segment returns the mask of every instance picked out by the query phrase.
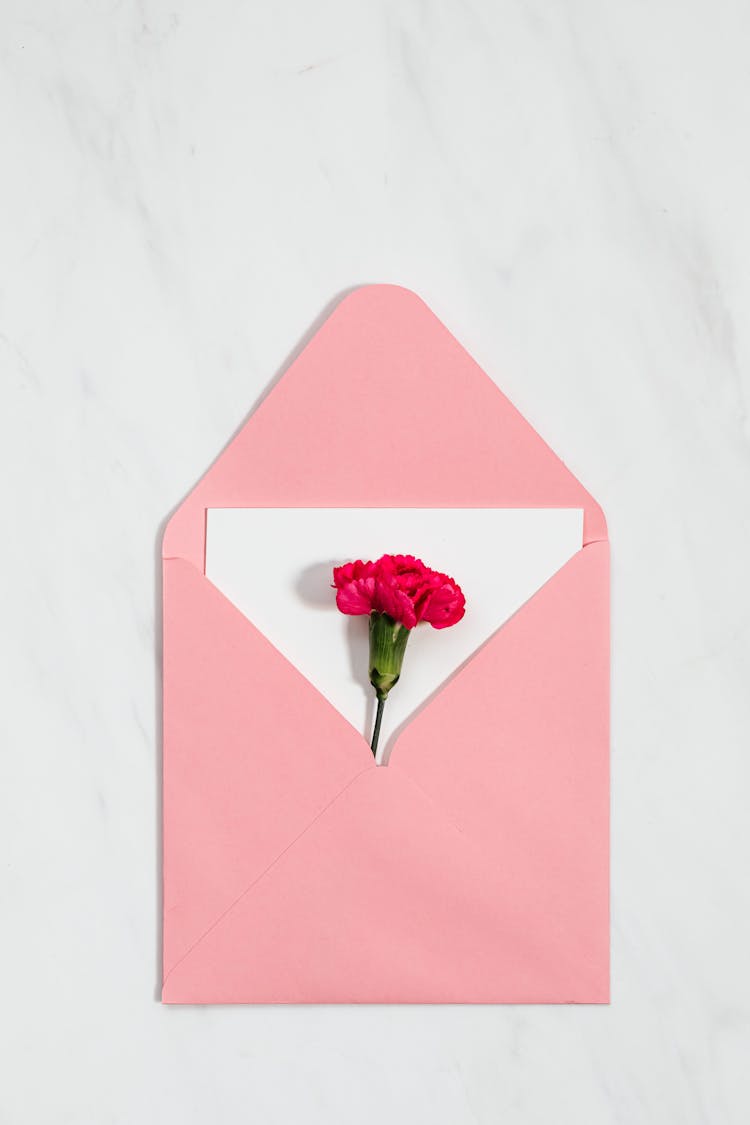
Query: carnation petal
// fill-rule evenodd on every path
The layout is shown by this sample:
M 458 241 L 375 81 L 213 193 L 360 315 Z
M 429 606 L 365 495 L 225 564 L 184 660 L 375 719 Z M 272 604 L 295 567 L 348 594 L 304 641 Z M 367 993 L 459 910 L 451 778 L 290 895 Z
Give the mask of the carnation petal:
M 465 598 L 460 588 L 450 579 L 446 576 L 440 576 L 443 580 L 440 586 L 430 594 L 423 609 L 421 619 L 437 629 L 447 628 L 457 623 L 465 615 Z
M 350 581 L 339 587 L 336 596 L 336 603 L 339 610 L 344 614 L 353 615 L 369 614 L 373 608 L 374 579 L 369 579 Z

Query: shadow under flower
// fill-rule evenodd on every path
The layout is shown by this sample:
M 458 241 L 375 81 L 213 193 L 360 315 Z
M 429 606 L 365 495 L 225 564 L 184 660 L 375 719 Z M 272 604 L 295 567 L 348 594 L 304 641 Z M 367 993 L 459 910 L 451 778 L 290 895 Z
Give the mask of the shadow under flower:
M 369 679 L 369 620 L 366 615 L 346 617 L 346 633 L 349 658 L 349 669 L 352 680 L 362 688 L 365 701 L 361 734 L 369 742 L 375 715 L 375 694 Z M 318 610 L 338 613 L 332 582 L 333 567 L 340 564 L 340 560 L 328 560 L 309 565 L 300 572 L 295 588 L 296 596 L 307 606 Z

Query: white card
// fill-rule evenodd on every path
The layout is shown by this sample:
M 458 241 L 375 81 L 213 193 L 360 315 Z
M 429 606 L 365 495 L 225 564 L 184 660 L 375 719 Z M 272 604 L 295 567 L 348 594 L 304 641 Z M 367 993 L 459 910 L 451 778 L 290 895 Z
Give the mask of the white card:
M 432 694 L 520 607 L 582 547 L 583 517 L 582 509 L 354 509 L 234 508 L 207 510 L 206 576 L 266 637 L 369 741 L 376 702 L 368 677 L 368 616 L 348 617 L 337 611 L 332 583 L 332 567 L 356 559 L 373 560 L 385 553 L 417 555 L 429 567 L 453 576 L 466 597 L 466 615 L 457 625 L 440 631 L 422 623 L 411 631 L 400 680 L 387 697 L 382 730 L 380 758 L 399 731 Z

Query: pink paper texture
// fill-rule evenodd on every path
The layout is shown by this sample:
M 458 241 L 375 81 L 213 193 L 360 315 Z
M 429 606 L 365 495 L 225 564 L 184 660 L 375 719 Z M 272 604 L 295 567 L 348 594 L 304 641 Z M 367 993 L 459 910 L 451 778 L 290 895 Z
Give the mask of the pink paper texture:
M 164 1001 L 175 1003 L 312 1002 L 608 1002 L 608 548 L 604 515 L 590 496 L 414 293 L 396 287 L 371 285 L 346 297 L 169 522 L 164 541 Z M 203 575 L 207 507 L 583 507 L 585 545 L 413 718 L 398 739 L 386 767 L 375 767 L 367 742 Z

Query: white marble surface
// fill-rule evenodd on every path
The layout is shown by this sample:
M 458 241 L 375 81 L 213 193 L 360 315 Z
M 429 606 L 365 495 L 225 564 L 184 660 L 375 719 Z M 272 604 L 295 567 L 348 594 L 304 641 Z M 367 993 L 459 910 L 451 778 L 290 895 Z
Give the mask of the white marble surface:
M 0 1120 L 14 1125 L 134 1123 L 326 1123 L 744 1125 L 750 1118 L 750 913 L 748 884 L 750 471 L 748 393 L 750 220 L 750 10 L 744 0 L 563 0 L 235 2 L 6 0 L 0 13 L 0 108 L 3 166 L 0 182 L 0 450 L 4 499 L 2 665 Z M 614 546 L 613 791 L 613 1001 L 610 1008 L 166 1009 L 156 1001 L 158 948 L 157 541 L 162 523 L 338 294 L 365 281 L 396 281 L 418 290 L 604 504 Z

